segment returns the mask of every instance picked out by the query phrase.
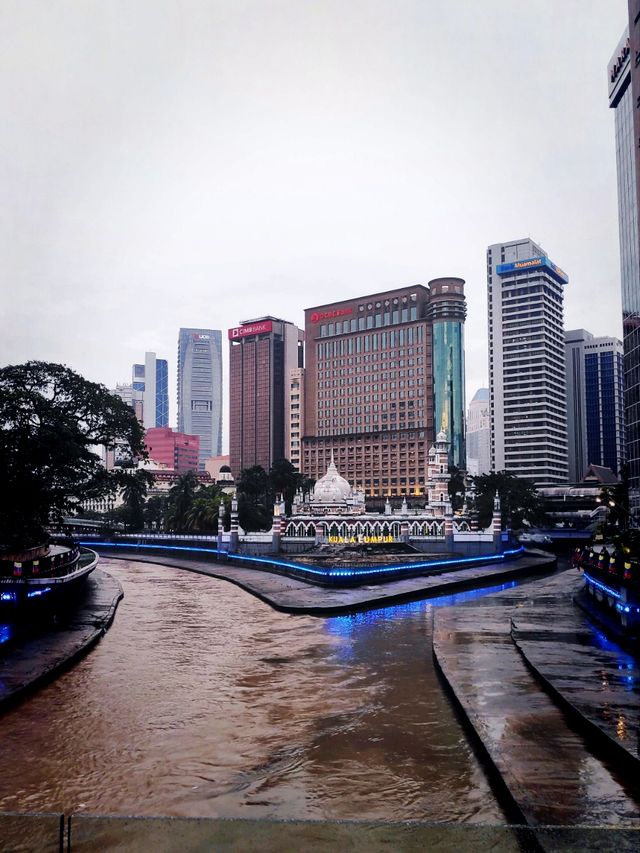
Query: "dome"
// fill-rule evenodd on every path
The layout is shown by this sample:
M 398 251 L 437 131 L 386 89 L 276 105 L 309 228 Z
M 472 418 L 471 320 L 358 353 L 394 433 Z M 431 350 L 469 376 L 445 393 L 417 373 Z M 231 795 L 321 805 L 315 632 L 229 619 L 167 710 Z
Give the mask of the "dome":
M 220 473 L 231 473 L 231 468 L 227 465 L 222 465 L 220 468 Z
M 348 498 L 352 497 L 352 490 L 348 481 L 339 474 L 335 465 L 332 454 L 331 461 L 325 475 L 318 480 L 314 487 L 312 499 L 314 503 L 331 504 L 343 503 Z

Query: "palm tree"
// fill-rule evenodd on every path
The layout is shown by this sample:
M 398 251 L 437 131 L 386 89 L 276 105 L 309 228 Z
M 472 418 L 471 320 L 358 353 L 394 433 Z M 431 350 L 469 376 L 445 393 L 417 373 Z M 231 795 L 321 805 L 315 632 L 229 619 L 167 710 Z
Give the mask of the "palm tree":
M 128 472 L 122 475 L 122 496 L 124 504 L 128 511 L 127 528 L 132 531 L 142 530 L 144 526 L 144 513 L 145 501 L 149 487 L 153 484 L 154 478 L 150 471 L 139 469 L 132 473 Z
M 195 471 L 189 471 L 179 477 L 169 491 L 169 504 L 165 519 L 166 528 L 177 532 L 181 532 L 187 529 L 187 516 L 194 500 L 199 484 Z
M 220 502 L 208 496 L 201 496 L 199 492 L 187 513 L 185 519 L 185 526 L 188 530 L 196 532 L 217 532 L 217 527 L 219 507 Z

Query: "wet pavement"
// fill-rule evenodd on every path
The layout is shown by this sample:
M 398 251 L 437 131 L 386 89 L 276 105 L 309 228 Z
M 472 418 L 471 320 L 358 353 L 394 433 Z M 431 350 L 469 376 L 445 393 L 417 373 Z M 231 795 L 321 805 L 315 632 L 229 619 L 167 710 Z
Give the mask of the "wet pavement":
M 581 584 L 581 578 L 571 570 L 550 578 L 474 602 L 474 607 L 465 606 L 439 611 L 434 618 L 433 650 L 438 666 L 526 823 L 569 825 L 640 825 L 640 790 L 601 751 L 596 755 L 591 740 L 572 727 L 557 703 L 544 691 L 511 637 L 512 618 L 523 652 L 534 654 L 539 672 L 551 675 L 564 690 L 571 684 L 573 701 L 592 713 L 605 707 L 603 692 L 594 690 L 594 674 L 613 684 L 620 673 L 618 657 L 604 652 L 593 637 L 599 630 L 594 628 L 589 642 L 583 642 L 590 627 L 585 615 L 572 604 L 572 597 Z M 635 720 L 640 709 L 637 694 L 629 692 L 625 712 Z M 543 631 L 548 631 L 547 640 L 542 640 Z M 575 619 L 568 616 L 574 607 Z
M 94 545 L 97 552 L 111 559 L 132 560 L 188 570 L 234 583 L 277 609 L 285 612 L 321 615 L 381 607 L 404 600 L 447 594 L 460 590 L 500 584 L 512 579 L 553 571 L 556 563 L 556 556 L 541 551 L 533 552 L 517 560 L 488 564 L 371 585 L 349 588 L 333 588 L 317 586 L 301 580 L 272 572 L 205 560 L 177 558 L 167 553 L 159 555 L 138 550 L 119 549 L 115 554 L 112 549 L 101 549 L 99 545 Z
M 637 660 L 612 640 L 579 609 L 568 595 L 551 595 L 548 604 L 553 610 L 553 619 L 549 620 L 549 610 L 529 600 L 513 619 L 512 634 L 515 644 L 537 677 L 554 696 L 562 701 L 567 710 L 589 724 L 592 733 L 604 735 L 606 747 L 616 749 L 636 772 L 640 771 L 639 749 L 640 727 L 640 667 Z

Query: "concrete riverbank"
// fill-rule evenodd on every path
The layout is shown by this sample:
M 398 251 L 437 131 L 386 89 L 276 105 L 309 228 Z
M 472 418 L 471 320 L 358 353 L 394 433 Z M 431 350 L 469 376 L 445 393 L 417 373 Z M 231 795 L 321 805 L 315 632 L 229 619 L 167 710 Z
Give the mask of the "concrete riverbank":
M 437 612 L 434 619 L 433 652 L 438 668 L 489 759 L 497 771 L 524 823 L 534 826 L 549 822 L 560 825 L 596 825 L 617 824 L 640 827 L 640 787 L 637 783 L 640 694 L 638 661 L 605 636 L 572 601 L 582 586 L 581 576 L 570 570 L 539 582 L 474 602 L 474 607 L 462 606 Z
M 86 581 L 84 591 L 77 607 L 49 629 L 8 643 L 6 647 L 0 647 L 0 711 L 23 698 L 26 694 L 52 679 L 86 653 L 104 634 L 113 620 L 119 602 L 123 595 L 122 587 L 116 578 L 96 568 Z
M 145 552 L 144 547 L 113 550 L 94 544 L 92 548 L 109 559 L 124 559 L 151 563 L 188 570 L 233 583 L 282 612 L 316 615 L 327 615 L 381 607 L 404 600 L 451 594 L 458 591 L 502 584 L 512 580 L 552 572 L 557 564 L 555 556 L 541 551 L 531 552 L 517 560 L 476 566 L 360 587 L 334 588 L 313 585 L 307 582 L 268 571 L 198 558 L 179 557 L 169 553 Z

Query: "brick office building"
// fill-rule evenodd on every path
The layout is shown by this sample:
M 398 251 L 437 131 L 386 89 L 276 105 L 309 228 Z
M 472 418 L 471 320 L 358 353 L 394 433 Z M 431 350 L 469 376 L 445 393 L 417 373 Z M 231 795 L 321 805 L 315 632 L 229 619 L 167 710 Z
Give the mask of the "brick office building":
M 236 479 L 244 468 L 260 465 L 268 471 L 274 461 L 287 456 L 291 441 L 291 410 L 290 373 L 303 365 L 303 332 L 292 323 L 272 317 L 246 321 L 240 326 L 229 330 L 230 376 L 229 414 L 230 418 L 230 467 Z
M 428 449 L 434 440 L 434 405 L 432 347 L 432 323 L 434 310 L 428 286 L 416 285 L 305 310 L 305 409 L 302 469 L 306 475 L 317 479 L 325 473 L 333 451 L 338 470 L 352 485 L 364 488 L 367 496 L 419 496 L 423 494 Z

